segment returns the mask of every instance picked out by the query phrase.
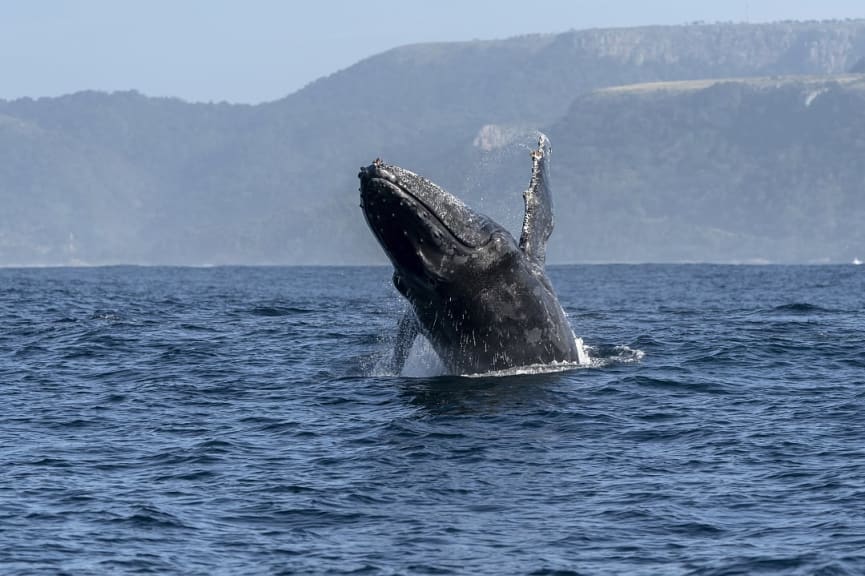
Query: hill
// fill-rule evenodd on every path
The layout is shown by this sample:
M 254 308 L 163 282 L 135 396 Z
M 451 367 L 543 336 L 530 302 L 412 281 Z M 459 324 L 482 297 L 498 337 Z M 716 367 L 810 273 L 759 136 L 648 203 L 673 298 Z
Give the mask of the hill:
M 803 260 L 845 258 L 838 246 L 861 246 L 860 237 L 846 223 L 861 174 L 846 152 L 858 146 L 853 130 L 816 130 L 814 122 L 840 127 L 857 126 L 861 115 L 856 80 L 839 77 L 865 57 L 865 21 L 758 24 L 727 24 L 582 31 L 490 41 L 406 46 L 385 52 L 315 82 L 286 98 L 262 105 L 194 104 L 132 93 L 82 93 L 51 99 L 0 101 L 0 264 L 127 263 L 198 264 L 249 263 L 366 263 L 383 261 L 356 207 L 356 168 L 378 156 L 428 175 L 509 223 L 519 219 L 519 196 L 526 179 L 525 151 L 533 128 L 547 129 L 554 141 L 558 228 L 550 260 Z M 813 250 L 798 226 L 807 224 L 829 249 Z M 803 91 L 823 91 L 809 107 L 799 106 Z M 823 194 L 833 194 L 832 210 L 817 211 Z M 772 76 L 808 75 L 808 79 L 773 82 Z M 789 209 L 771 203 L 788 191 Z
M 771 78 L 641 85 L 599 91 L 576 100 L 567 115 L 548 128 L 558 144 L 557 152 L 571 161 L 558 164 L 559 232 L 582 245 L 586 253 L 574 254 L 561 244 L 554 252 L 558 259 L 635 261 L 848 262 L 865 250 L 865 167 L 861 161 L 865 152 L 865 76 Z

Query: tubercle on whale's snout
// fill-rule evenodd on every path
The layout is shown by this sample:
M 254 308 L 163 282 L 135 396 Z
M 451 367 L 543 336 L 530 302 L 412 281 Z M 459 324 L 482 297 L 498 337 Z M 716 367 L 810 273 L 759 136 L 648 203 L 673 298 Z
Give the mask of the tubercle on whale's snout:
M 386 190 L 394 191 L 399 190 L 405 193 L 405 189 L 401 180 L 397 177 L 396 172 L 379 158 L 376 158 L 371 165 L 360 167 L 358 175 L 360 182 L 359 190 L 361 199 L 360 207 L 366 211 L 370 204 L 375 204 L 376 200 L 383 194 L 387 195 Z
M 399 182 L 395 174 L 391 171 L 387 169 L 385 164 L 380 158 L 376 158 L 370 166 L 361 167 L 358 175 L 362 185 L 367 182 L 373 179 L 383 179 L 397 185 Z

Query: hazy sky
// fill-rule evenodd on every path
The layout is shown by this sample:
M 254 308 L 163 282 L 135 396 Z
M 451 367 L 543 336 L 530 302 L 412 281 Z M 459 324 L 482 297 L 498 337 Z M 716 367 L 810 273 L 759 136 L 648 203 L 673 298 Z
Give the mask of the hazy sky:
M 428 0 L 4 0 L 0 0 L 0 99 L 58 95 L 88 89 L 112 91 L 134 89 L 153 96 L 175 96 L 194 101 L 262 102 L 283 97 L 313 80 L 346 67 L 363 58 L 395 46 L 417 42 L 501 38 L 526 33 L 651 24 L 677 24 L 695 21 L 752 21 L 827 19 L 865 17 L 865 0 Z

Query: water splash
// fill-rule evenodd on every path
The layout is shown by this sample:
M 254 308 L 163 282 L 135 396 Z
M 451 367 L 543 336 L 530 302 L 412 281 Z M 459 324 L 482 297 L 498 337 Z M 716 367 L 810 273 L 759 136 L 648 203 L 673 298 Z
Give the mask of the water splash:
M 578 364 L 583 366 L 591 364 L 591 359 L 586 349 L 583 339 L 575 336 L 575 342 L 577 350 Z
M 575 338 L 578 352 L 578 360 L 573 362 L 555 362 L 522 366 L 480 373 L 460 374 L 459 376 L 471 378 L 480 377 L 496 377 L 522 375 L 528 375 L 563 372 L 583 368 L 595 368 L 642 358 L 643 352 L 624 347 L 627 352 L 618 350 L 616 357 L 606 357 L 594 358 L 590 353 L 591 347 L 585 345 L 582 338 Z M 451 375 L 427 339 L 419 335 L 415 340 L 400 376 L 415 378 L 426 378 Z
M 448 374 L 447 369 L 429 341 L 424 336 L 417 336 L 414 341 L 400 375 L 408 377 L 423 378 L 430 377 L 443 376 Z
M 523 193 L 530 180 L 531 172 L 530 152 L 536 148 L 540 132 L 533 127 L 513 125 L 489 125 L 481 128 L 473 143 L 474 152 L 471 156 L 471 163 L 465 167 L 465 173 L 460 186 L 461 193 L 479 210 L 501 224 L 516 237 L 520 235 L 524 213 Z

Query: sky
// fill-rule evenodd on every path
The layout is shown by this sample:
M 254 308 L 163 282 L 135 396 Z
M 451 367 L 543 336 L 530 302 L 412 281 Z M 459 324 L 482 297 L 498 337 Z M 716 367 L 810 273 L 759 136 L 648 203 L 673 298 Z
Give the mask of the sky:
M 423 42 L 502 38 L 529 33 L 553 33 L 576 29 L 723 21 L 748 22 L 865 18 L 865 1 L 857 0 L 427 0 L 0 0 L 0 99 L 57 96 L 83 90 L 136 90 L 150 96 L 170 96 L 198 102 L 258 103 L 282 98 L 316 79 L 345 68 L 366 57 L 400 45 Z

